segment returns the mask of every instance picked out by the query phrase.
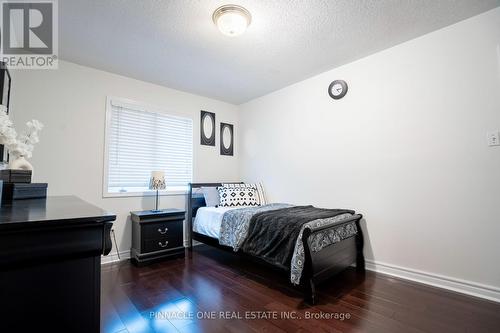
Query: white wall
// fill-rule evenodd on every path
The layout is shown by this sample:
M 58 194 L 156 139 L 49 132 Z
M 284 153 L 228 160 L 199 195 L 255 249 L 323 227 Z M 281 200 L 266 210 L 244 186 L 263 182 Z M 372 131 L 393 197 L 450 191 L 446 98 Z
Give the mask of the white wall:
M 104 125 L 106 96 L 111 95 L 145 102 L 175 114 L 192 117 L 194 121 L 194 181 L 238 180 L 240 173 L 246 181 L 263 180 L 272 200 L 320 206 L 354 208 L 366 216 L 366 256 L 378 262 L 500 288 L 500 267 L 497 263 L 500 250 L 500 147 L 486 147 L 486 131 L 500 128 L 500 8 L 298 83 L 238 107 L 233 105 L 61 61 L 58 71 L 13 71 L 12 115 L 18 125 L 34 117 L 46 125 L 34 154 L 35 180 L 49 182 L 49 195 L 73 194 L 118 214 L 115 224 L 120 251 L 129 251 L 131 234 L 129 211 L 153 208 L 154 198 L 102 198 Z M 201 109 L 216 112 L 218 120 L 235 124 L 235 135 L 242 133 L 233 157 L 219 156 L 218 147 L 199 146 L 199 113 Z M 345 79 L 350 86 L 345 99 L 335 101 L 329 98 L 326 89 L 333 79 Z M 161 207 L 184 207 L 184 196 L 168 196 L 161 199 Z
M 41 141 L 36 147 L 31 162 L 34 166 L 34 181 L 49 183 L 49 195 L 76 195 L 87 201 L 117 214 L 117 219 L 114 225 L 120 251 L 129 251 L 131 242 L 131 226 L 129 211 L 154 208 L 154 197 L 102 198 L 102 189 L 106 99 L 108 95 L 136 100 L 162 109 L 169 113 L 192 118 L 194 127 L 194 181 L 231 181 L 238 180 L 238 145 L 235 146 L 235 157 L 220 156 L 218 141 L 216 147 L 200 146 L 199 141 L 199 124 L 200 110 L 215 112 L 217 122 L 227 122 L 235 125 L 235 139 L 239 132 L 237 107 L 230 104 L 85 67 L 62 61 L 58 70 L 23 71 L 12 71 L 12 90 L 11 101 L 12 117 L 19 130 L 27 120 L 34 118 L 44 123 L 45 127 L 41 134 Z M 172 207 L 184 208 L 185 196 L 162 196 L 160 202 L 162 208 Z M 218 132 L 215 139 L 219 139 Z
M 367 232 L 366 256 L 379 262 L 500 288 L 500 267 L 498 260 L 500 249 L 500 147 L 486 147 L 486 131 L 500 128 L 500 8 L 298 83 L 242 105 L 240 115 L 241 149 L 240 172 L 244 180 L 252 181 L 263 180 L 272 200 L 331 207 L 353 208 L 365 215 Z M 327 86 L 335 79 L 345 79 L 350 86 L 346 98 L 335 101 L 327 95 Z

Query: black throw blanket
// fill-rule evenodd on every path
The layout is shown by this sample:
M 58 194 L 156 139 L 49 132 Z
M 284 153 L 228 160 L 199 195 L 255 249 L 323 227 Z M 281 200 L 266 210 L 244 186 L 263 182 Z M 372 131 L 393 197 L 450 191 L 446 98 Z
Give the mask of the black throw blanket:
M 354 214 L 355 212 L 351 210 L 339 209 L 326 209 L 316 208 L 312 206 L 295 206 L 293 207 L 267 211 L 255 214 L 251 219 L 249 225 L 248 235 L 243 243 L 241 248 L 243 252 L 256 256 L 263 259 L 269 263 L 284 269 L 290 269 L 290 265 L 294 250 L 296 241 L 302 227 L 306 223 L 318 219 L 322 219 L 334 217 L 341 214 L 348 213 Z

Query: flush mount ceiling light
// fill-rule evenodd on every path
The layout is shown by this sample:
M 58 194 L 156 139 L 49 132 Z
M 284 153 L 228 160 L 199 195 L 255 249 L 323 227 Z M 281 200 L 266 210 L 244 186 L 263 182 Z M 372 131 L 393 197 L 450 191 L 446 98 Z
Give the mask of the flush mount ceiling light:
M 223 5 L 215 10 L 213 14 L 212 18 L 215 24 L 222 33 L 228 36 L 236 36 L 240 35 L 245 32 L 245 31 L 251 22 L 251 15 L 249 11 L 242 7 L 237 5 Z

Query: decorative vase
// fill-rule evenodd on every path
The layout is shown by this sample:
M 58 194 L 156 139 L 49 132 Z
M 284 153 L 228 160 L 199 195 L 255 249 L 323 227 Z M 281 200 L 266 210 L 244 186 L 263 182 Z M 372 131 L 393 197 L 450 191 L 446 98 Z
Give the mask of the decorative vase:
M 24 156 L 20 156 L 9 162 L 9 169 L 26 170 L 33 170 L 33 166 L 26 160 Z

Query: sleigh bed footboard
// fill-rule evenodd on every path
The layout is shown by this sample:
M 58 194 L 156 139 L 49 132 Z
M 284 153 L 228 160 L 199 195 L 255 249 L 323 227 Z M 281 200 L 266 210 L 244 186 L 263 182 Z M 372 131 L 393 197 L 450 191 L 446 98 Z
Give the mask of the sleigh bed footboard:
M 363 237 L 360 222 L 362 215 L 356 214 L 340 223 L 328 225 L 313 229 L 306 228 L 303 233 L 302 239 L 304 247 L 305 261 L 304 271 L 302 277 L 302 283 L 308 292 L 309 299 L 314 305 L 315 299 L 316 285 L 326 280 L 355 263 L 358 271 L 364 272 L 365 268 L 365 262 L 363 252 Z M 314 252 L 312 242 L 314 235 L 352 223 L 354 221 L 358 232 L 350 237 L 324 247 Z

